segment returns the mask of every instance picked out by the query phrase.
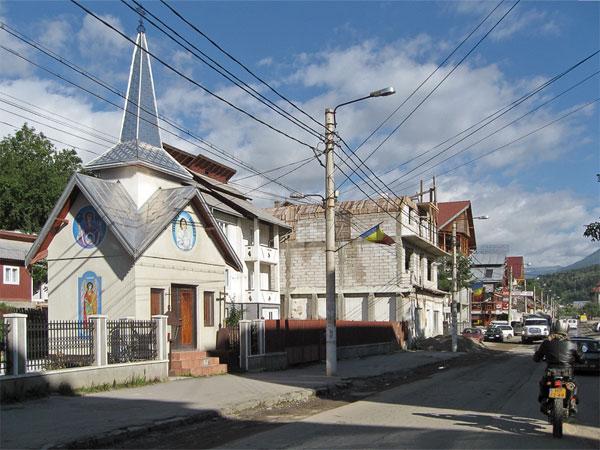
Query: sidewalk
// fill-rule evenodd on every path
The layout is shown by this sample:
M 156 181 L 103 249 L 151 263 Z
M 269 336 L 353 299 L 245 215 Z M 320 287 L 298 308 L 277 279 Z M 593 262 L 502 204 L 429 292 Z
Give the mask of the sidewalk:
M 136 388 L 122 389 L 77 397 L 67 397 L 58 395 L 12 404 L 0 405 L 0 448 L 38 448 L 68 445 L 85 448 L 87 442 L 98 441 L 109 448 L 111 440 L 160 427 L 212 417 L 219 414 L 227 414 L 261 405 L 272 405 L 284 400 L 291 401 L 306 398 L 323 389 L 335 389 L 336 385 L 352 379 L 365 378 L 413 369 L 417 367 L 454 358 L 462 353 L 417 351 L 419 352 L 398 352 L 358 359 L 337 361 L 337 377 L 326 377 L 324 363 L 281 371 L 172 380 L 163 383 Z

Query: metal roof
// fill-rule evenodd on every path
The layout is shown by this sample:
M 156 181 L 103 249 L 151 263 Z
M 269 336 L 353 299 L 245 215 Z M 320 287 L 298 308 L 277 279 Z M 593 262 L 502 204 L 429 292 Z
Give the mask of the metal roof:
M 0 259 L 7 260 L 24 261 L 26 255 L 32 246 L 32 242 L 17 241 L 17 240 L 0 239 Z
M 132 140 L 125 142 L 120 142 L 96 158 L 86 164 L 85 168 L 91 170 L 97 170 L 139 164 L 155 170 L 188 180 L 192 180 L 192 175 L 162 148 L 156 147 L 138 140 Z
M 208 191 L 203 189 L 199 189 L 203 198 L 204 198 L 206 202 L 209 207 L 224 213 L 237 217 L 243 218 L 245 216 L 235 209 L 231 207 L 226 203 L 222 200 L 217 198 Z
M 278 225 L 279 227 L 287 229 L 292 230 L 291 226 L 267 213 L 264 209 L 258 208 L 248 201 L 232 195 L 223 192 L 219 192 L 216 196 L 222 196 L 229 201 L 246 212 L 262 221 L 269 223 Z
M 61 209 L 73 192 L 74 188 L 78 187 L 105 222 L 120 243 L 133 258 L 137 259 L 166 227 L 173 218 L 192 201 L 199 208 L 203 219 L 219 241 L 218 247 L 229 265 L 241 271 L 243 266 L 215 221 L 200 193 L 195 186 L 186 186 L 170 189 L 159 189 L 138 209 L 124 187 L 118 182 L 104 180 L 80 174 L 75 174 L 65 189 L 37 239 L 25 257 L 25 263 L 29 264 L 41 249 L 42 244 L 52 229 Z
M 158 126 L 158 117 L 148 48 L 144 32 L 139 32 L 137 38 L 131 65 L 129 81 L 121 133 L 120 141 L 125 142 L 133 140 L 140 140 L 156 147 L 162 148 L 161 138 Z
M 193 179 L 189 172 L 162 148 L 162 143 L 158 123 L 158 116 L 153 82 L 146 38 L 142 27 L 137 39 L 132 60 L 127 94 L 119 143 L 85 165 L 88 170 L 98 170 L 131 165 L 140 165 L 187 180 Z
M 475 253 L 470 256 L 471 261 L 474 266 L 504 266 L 506 259 L 506 254 L 502 253 Z

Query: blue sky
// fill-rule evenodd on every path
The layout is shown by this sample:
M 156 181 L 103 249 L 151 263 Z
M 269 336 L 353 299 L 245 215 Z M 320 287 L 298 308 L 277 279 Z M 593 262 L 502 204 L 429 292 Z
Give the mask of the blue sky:
M 471 200 L 475 215 L 489 215 L 491 219 L 475 223 L 478 245 L 509 244 L 511 255 L 521 255 L 535 266 L 567 265 L 595 251 L 599 245 L 582 236 L 584 224 L 599 219 L 600 128 L 597 102 L 587 105 L 600 97 L 600 57 L 596 55 L 464 141 L 437 146 L 528 93 L 600 49 L 600 2 L 520 2 L 456 69 L 458 63 L 516 2 L 381 2 L 169 1 L 176 11 L 315 120 L 303 116 L 223 54 L 156 0 L 141 4 L 224 67 L 265 96 L 318 131 L 324 119 L 324 109 L 361 96 L 390 85 L 398 92 L 393 96 L 360 102 L 338 109 L 338 135 L 354 150 L 410 95 L 493 9 L 499 7 L 436 73 L 356 153 L 367 164 L 371 183 L 352 177 L 368 195 L 414 195 L 422 178 L 427 189 L 436 174 L 439 201 Z M 164 123 L 163 141 L 194 153 L 201 152 L 238 170 L 231 182 L 254 197 L 254 203 L 264 207 L 289 196 L 290 191 L 323 193 L 325 173 L 314 159 L 301 168 L 299 163 L 323 148 L 317 137 L 274 113 L 223 78 L 155 28 L 147 19 L 145 27 L 150 51 L 195 82 L 303 144 L 277 133 L 220 101 L 156 61 L 152 61 L 159 112 L 210 143 L 176 137 L 178 131 Z M 0 44 L 13 52 L 0 48 L 0 136 L 7 136 L 26 121 L 64 147 L 74 146 L 85 161 L 106 150 L 119 131 L 123 111 L 64 80 L 68 80 L 120 106 L 124 100 L 1 29 Z M 0 20 L 14 31 L 36 42 L 125 93 L 133 45 L 68 1 L 0 1 Z M 138 17 L 119 0 L 81 3 L 133 39 Z M 367 198 L 359 189 L 338 171 L 335 178 L 343 200 Z M 290 166 L 269 173 L 280 185 L 251 174 L 248 168 L 265 171 L 286 165 Z M 339 148 L 336 162 L 348 174 L 347 158 Z M 36 67 L 13 54 L 22 55 L 56 75 Z M 455 69 L 430 96 L 419 104 L 451 70 Z M 444 149 L 444 153 L 424 165 L 424 161 Z

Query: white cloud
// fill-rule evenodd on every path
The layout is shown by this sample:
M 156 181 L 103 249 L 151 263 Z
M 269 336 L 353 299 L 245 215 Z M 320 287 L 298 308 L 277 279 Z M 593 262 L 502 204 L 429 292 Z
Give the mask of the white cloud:
M 55 51 L 60 51 L 65 49 L 66 45 L 71 43 L 74 33 L 71 24 L 67 19 L 61 18 L 62 19 L 44 20 L 40 25 L 41 30 L 39 40 L 44 45 Z
M 80 157 L 86 162 L 108 149 L 112 144 L 118 140 L 118 135 L 122 113 L 118 111 L 96 111 L 87 98 L 81 97 L 79 93 L 47 80 L 32 79 L 4 82 L 0 83 L 0 92 L 5 93 L 11 96 L 10 101 L 19 105 L 19 107 L 11 106 L 5 108 L 11 112 L 2 114 L 2 121 L 11 125 L 0 124 L 0 136 L 6 136 L 12 134 L 26 122 L 35 128 L 37 132 L 42 132 L 49 138 L 54 139 L 54 144 L 58 149 L 75 147 Z M 23 108 L 33 109 L 38 115 L 23 110 Z M 0 99 L 8 99 L 5 95 L 0 95 Z M 24 101 L 35 106 L 27 105 Z
M 132 44 L 119 34 L 102 23 L 92 16 L 86 15 L 83 19 L 83 26 L 77 34 L 77 38 L 81 54 L 92 59 L 103 59 L 115 52 L 132 49 Z M 110 15 L 105 15 L 100 17 L 123 33 L 123 27 L 119 19 Z
M 531 192 L 518 183 L 514 182 L 507 186 L 500 186 L 491 176 L 482 180 L 472 181 L 462 176 L 451 176 L 438 179 L 439 201 L 471 200 L 474 216 L 489 215 L 490 219 L 475 222 L 476 237 L 478 245 L 509 245 L 511 255 L 522 256 L 534 266 L 569 265 L 596 250 L 590 240 L 583 237 L 583 226 L 595 212 L 588 209 L 575 194 L 567 190 L 560 190 L 552 192 Z M 600 208 L 594 208 L 597 214 Z

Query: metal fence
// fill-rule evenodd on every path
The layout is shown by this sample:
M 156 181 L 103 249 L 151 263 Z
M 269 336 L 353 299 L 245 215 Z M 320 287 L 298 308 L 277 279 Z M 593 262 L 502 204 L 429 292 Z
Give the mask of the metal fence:
M 8 341 L 9 329 L 10 328 L 9 324 L 0 323 L 0 375 L 5 375 L 8 369 L 7 364 Z
M 108 349 L 108 364 L 153 360 L 157 358 L 157 347 L 156 343 L 157 325 L 154 321 L 119 320 L 117 321 L 107 321 Z
M 93 322 L 73 321 L 54 321 L 46 323 L 27 323 L 27 372 L 88 366 L 93 363 L 94 333 L 94 326 Z

